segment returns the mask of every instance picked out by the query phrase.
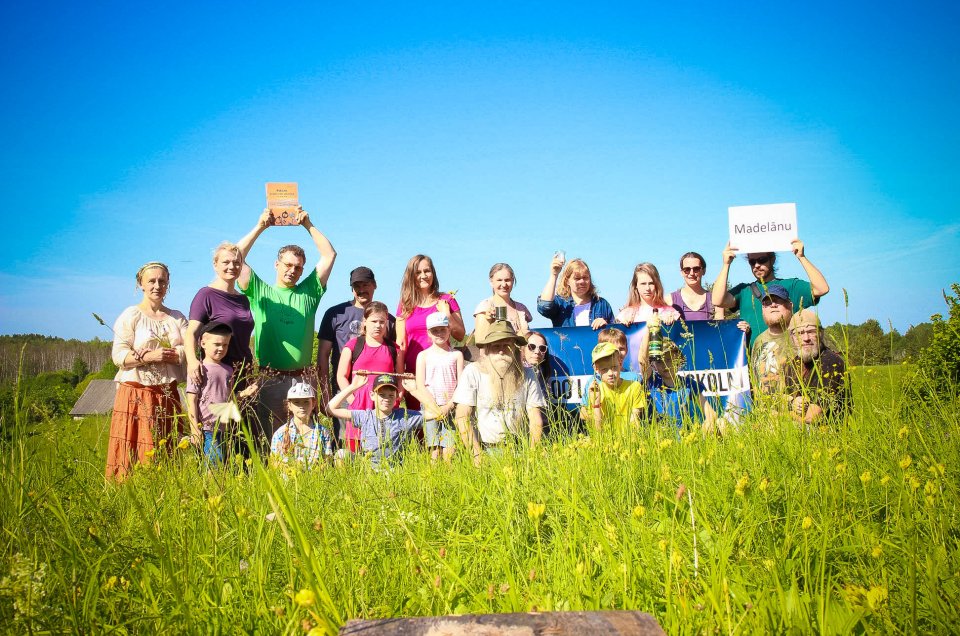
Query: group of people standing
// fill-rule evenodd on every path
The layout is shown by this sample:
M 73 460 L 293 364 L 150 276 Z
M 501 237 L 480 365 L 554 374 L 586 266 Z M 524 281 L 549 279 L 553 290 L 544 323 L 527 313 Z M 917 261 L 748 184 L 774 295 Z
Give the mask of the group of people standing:
M 393 454 L 417 434 L 435 457 L 450 457 L 459 442 L 476 458 L 520 434 L 537 444 L 550 415 L 542 371 L 548 351 L 545 337 L 531 328 L 531 310 L 511 296 L 516 278 L 508 263 L 496 263 L 489 272 L 492 295 L 475 306 L 473 338 L 480 353 L 453 348 L 452 341 L 464 342 L 468 332 L 454 294 L 442 293 L 432 259 L 419 253 L 407 262 L 395 315 L 374 297 L 378 282 L 369 267 L 356 267 L 349 275 L 353 298 L 328 308 L 320 321 L 316 364 L 312 358 L 316 315 L 337 255 L 332 245 L 301 209 L 295 219 L 309 234 L 320 256 L 316 268 L 305 272 L 306 254 L 300 246 L 288 245 L 278 250 L 274 283 L 265 282 L 245 261 L 260 234 L 274 223 L 267 209 L 250 232 L 235 244 L 224 242 L 213 253 L 214 281 L 197 291 L 187 316 L 162 304 L 171 279 L 164 263 L 148 262 L 135 275 L 144 299 L 121 314 L 114 327 L 113 360 L 119 367 L 106 470 L 108 478 L 122 479 L 136 462 L 145 462 L 182 431 L 189 431 L 191 440 L 211 463 L 222 462 L 227 453 L 244 452 L 234 422 L 243 418 L 249 425 L 257 448 L 284 461 L 312 462 L 333 452 L 370 454 L 376 462 Z M 770 289 L 781 289 L 795 308 L 808 308 L 830 290 L 821 273 L 805 258 L 803 244 L 796 240 L 794 250 L 810 281 L 775 277 L 775 253 L 747 255 L 756 280 L 727 289 L 727 275 L 737 250 L 726 247 L 723 266 L 711 293 L 702 284 L 707 262 L 697 252 L 688 252 L 679 259 L 684 285 L 667 297 L 656 266 L 642 262 L 633 272 L 625 306 L 615 315 L 611 304 L 598 294 L 586 262 L 556 253 L 535 308 L 555 326 L 589 326 L 598 331 L 613 323 L 722 319 L 727 308 L 738 312 L 752 343 L 769 328 L 763 317 Z M 186 381 L 186 419 L 179 398 L 177 385 Z M 320 411 L 333 417 L 330 431 L 318 422 Z M 807 414 L 810 405 L 795 407 Z

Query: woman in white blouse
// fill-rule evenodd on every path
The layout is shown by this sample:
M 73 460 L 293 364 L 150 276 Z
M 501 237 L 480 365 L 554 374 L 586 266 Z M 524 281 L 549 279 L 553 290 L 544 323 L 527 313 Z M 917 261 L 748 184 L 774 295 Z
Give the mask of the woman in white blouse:
M 185 380 L 184 337 L 188 324 L 183 314 L 162 304 L 169 287 L 169 270 L 162 262 L 148 262 L 136 274 L 137 285 L 144 292 L 141 302 L 125 310 L 118 318 L 114 326 L 113 361 L 120 368 L 114 379 L 118 384 L 111 423 L 105 476 L 109 479 L 121 479 L 128 474 L 134 462 L 148 463 L 158 448 L 160 439 L 167 439 L 167 450 L 176 443 L 173 434 L 181 432 L 178 416 L 182 411 L 176 384 Z

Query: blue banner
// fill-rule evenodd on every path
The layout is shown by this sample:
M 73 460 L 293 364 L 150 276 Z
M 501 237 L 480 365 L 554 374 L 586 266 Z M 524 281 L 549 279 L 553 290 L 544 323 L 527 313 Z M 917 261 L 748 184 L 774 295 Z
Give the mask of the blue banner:
M 750 408 L 750 386 L 746 340 L 745 335 L 736 325 L 736 320 L 717 322 L 696 321 L 663 326 L 663 334 L 678 346 L 685 359 L 677 375 L 699 386 L 699 391 L 709 399 L 717 413 L 730 421 L 736 421 L 741 413 Z M 547 340 L 551 372 L 547 387 L 552 401 L 567 404 L 568 408 L 574 408 L 582 402 L 584 392 L 594 377 L 591 356 L 599 332 L 588 327 L 536 328 Z M 610 325 L 626 333 L 628 354 L 624 371 L 640 374 L 639 351 L 646 329 L 645 322 L 628 326 Z

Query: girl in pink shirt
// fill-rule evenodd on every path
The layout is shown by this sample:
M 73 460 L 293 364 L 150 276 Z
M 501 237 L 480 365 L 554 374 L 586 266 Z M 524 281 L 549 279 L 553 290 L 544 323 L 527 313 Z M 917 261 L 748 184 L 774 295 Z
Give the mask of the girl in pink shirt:
M 658 310 L 660 320 L 666 325 L 672 324 L 680 315 L 678 311 L 665 301 L 663 286 L 657 269 L 653 264 L 644 262 L 636 266 L 630 285 L 627 304 L 617 316 L 617 323 L 628 325 L 639 322 L 647 322 L 652 317 L 654 308 Z
M 349 408 L 353 410 L 368 410 L 373 408 L 371 393 L 377 373 L 393 373 L 399 364 L 401 355 L 395 343 L 390 342 L 386 339 L 389 327 L 389 314 L 387 306 L 378 301 L 371 301 L 364 310 L 364 316 L 360 336 L 350 340 L 346 343 L 341 354 L 337 371 L 337 382 L 341 391 L 351 386 L 354 371 L 362 370 L 370 372 L 367 378 L 367 388 L 354 392 Z M 348 451 L 356 452 L 360 443 L 360 431 L 349 419 L 345 421 L 344 437 Z M 358 346 L 361 350 L 356 354 Z

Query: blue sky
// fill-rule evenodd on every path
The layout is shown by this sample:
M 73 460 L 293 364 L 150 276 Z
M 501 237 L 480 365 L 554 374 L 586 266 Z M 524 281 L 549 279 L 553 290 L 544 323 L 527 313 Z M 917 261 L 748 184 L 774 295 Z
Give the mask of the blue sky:
M 195 290 L 211 280 L 210 251 L 221 240 L 242 237 L 264 208 L 264 181 L 298 181 L 303 204 L 340 253 L 322 309 L 349 297 L 348 272 L 361 263 L 375 268 L 380 298 L 395 307 L 403 265 L 416 252 L 433 255 L 443 289 L 457 289 L 466 314 L 489 292 L 486 273 L 493 262 L 508 261 L 518 273 L 515 298 L 533 306 L 556 248 L 586 259 L 603 294 L 617 309 L 625 302 L 632 267 L 643 260 L 657 263 L 669 290 L 681 285 L 676 259 L 690 249 L 708 257 L 708 280 L 716 275 L 726 237 L 727 206 L 796 201 L 801 238 L 834 289 L 820 304 L 823 320 L 860 322 L 871 316 L 902 330 L 944 308 L 940 290 L 960 278 L 953 256 L 959 251 L 960 44 L 955 36 L 960 8 L 948 3 L 611 3 L 573 4 L 462 3 L 272 4 L 98 2 L 94 3 L 4 3 L 0 51 L 5 231 L 0 238 L 0 333 L 40 333 L 70 337 L 111 336 L 91 318 L 92 311 L 110 319 L 139 299 L 132 276 L 142 262 L 159 258 L 173 269 L 169 305 L 186 312 Z M 268 279 L 277 247 L 309 239 L 301 228 L 271 228 L 254 247 L 250 263 Z M 800 275 L 795 258 L 782 255 L 781 275 Z M 738 260 L 731 281 L 749 278 L 747 265 Z

